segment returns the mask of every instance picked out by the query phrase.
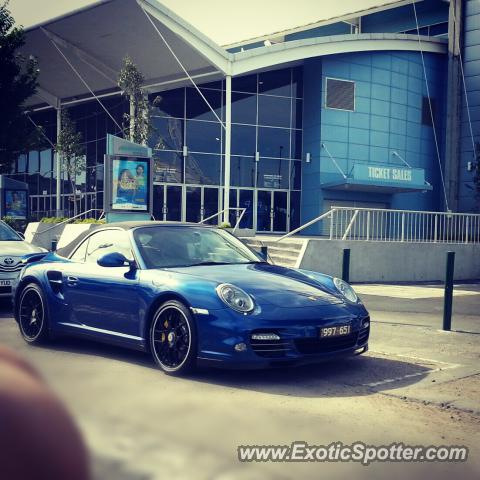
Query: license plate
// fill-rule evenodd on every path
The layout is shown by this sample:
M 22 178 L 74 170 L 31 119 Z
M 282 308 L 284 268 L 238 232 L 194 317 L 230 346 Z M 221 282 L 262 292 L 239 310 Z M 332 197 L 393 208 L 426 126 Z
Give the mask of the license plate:
M 329 337 L 333 337 L 344 336 L 350 334 L 351 330 L 351 326 L 349 325 L 340 325 L 342 326 L 322 327 L 320 330 L 320 337 L 322 338 Z
M 0 286 L 10 286 L 12 285 L 12 281 L 10 280 L 0 280 Z

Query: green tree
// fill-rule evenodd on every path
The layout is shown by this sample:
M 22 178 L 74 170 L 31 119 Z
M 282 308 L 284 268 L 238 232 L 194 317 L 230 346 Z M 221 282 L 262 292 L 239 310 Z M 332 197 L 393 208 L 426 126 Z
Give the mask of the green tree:
M 128 98 L 130 105 L 130 113 L 124 113 L 124 131 L 130 132 L 127 136 L 130 141 L 141 144 L 146 144 L 150 136 L 154 130 L 151 120 L 151 108 L 146 94 L 142 88 L 144 81 L 144 77 L 128 55 L 123 60 L 122 68 L 119 74 L 118 85 L 121 90 L 123 95 Z
M 32 57 L 27 59 L 18 52 L 25 42 L 23 28 L 15 26 L 15 22 L 7 7 L 8 1 L 0 5 L 0 173 L 9 172 L 17 156 L 21 153 L 39 147 L 41 143 L 41 132 L 32 126 L 25 114 L 25 101 L 34 94 L 37 87 L 38 68 L 36 60 Z
M 77 203 L 77 179 L 86 169 L 86 158 L 84 154 L 84 149 L 82 143 L 82 134 L 76 131 L 76 125 L 71 119 L 67 110 L 63 110 L 61 116 L 61 129 L 59 133 L 58 140 L 55 149 L 61 159 L 62 171 L 66 173 L 69 182 L 71 186 L 73 199 L 74 215 L 78 214 Z

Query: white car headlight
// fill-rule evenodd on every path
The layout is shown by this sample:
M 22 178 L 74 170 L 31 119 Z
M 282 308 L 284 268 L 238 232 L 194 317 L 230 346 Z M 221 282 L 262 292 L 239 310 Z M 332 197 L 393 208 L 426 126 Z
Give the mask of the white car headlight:
M 231 308 L 237 311 L 242 313 L 246 313 L 251 312 L 254 308 L 254 303 L 251 297 L 245 292 L 240 288 L 230 284 L 220 284 L 216 289 L 217 293 L 221 300 Z
M 353 303 L 355 303 L 358 301 L 358 297 L 354 290 L 348 283 L 343 280 L 338 278 L 334 278 L 333 281 L 338 291 L 349 301 Z

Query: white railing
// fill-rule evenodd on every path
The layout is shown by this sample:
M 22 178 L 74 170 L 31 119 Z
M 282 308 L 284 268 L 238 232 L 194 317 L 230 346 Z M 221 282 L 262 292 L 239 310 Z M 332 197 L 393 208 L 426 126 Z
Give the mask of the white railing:
M 382 209 L 376 209 L 332 206 L 331 210 L 316 218 L 278 239 L 279 241 L 303 230 L 313 224 L 322 221 L 321 232 L 323 236 L 333 240 L 349 240 L 434 243 L 455 243 L 480 244 L 480 214 Z

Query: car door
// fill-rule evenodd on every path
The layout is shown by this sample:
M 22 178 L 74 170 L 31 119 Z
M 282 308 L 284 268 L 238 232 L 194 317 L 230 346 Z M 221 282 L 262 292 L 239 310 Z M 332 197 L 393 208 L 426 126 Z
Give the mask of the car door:
M 117 267 L 103 267 L 97 264 L 98 258 L 105 254 L 113 252 L 120 252 L 128 258 L 132 258 L 131 244 L 127 231 L 119 229 L 106 229 L 92 234 L 71 256 L 72 261 L 68 263 L 63 272 L 63 278 L 65 297 L 69 310 L 70 324 L 93 331 L 120 336 L 139 336 L 139 323 L 138 316 L 139 306 L 138 283 L 138 270 L 131 270 L 129 266 Z

